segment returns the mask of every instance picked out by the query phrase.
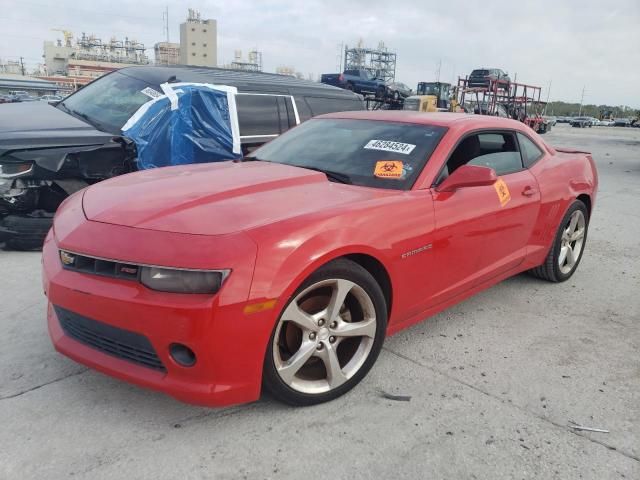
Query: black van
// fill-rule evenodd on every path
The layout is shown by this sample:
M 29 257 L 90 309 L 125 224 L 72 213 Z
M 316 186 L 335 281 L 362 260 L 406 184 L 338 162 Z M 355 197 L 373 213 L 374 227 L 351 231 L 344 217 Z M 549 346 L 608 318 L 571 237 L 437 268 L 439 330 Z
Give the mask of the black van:
M 352 92 L 322 84 L 281 75 L 199 67 L 175 66 L 131 66 L 102 76 L 52 107 L 43 101 L 0 105 L 0 241 L 12 248 L 30 249 L 40 247 L 56 208 L 67 196 L 86 186 L 136 169 L 135 145 L 121 136 L 121 128 L 140 106 L 161 92 L 161 83 L 191 82 L 233 86 L 239 90 L 236 99 L 242 149 L 245 154 L 294 126 L 316 115 L 339 111 L 361 110 L 365 108 L 362 98 Z

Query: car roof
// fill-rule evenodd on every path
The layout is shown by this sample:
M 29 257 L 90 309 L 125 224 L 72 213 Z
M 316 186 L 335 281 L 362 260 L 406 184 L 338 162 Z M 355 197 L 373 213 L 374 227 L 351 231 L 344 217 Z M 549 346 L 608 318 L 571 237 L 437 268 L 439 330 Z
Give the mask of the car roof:
M 291 76 L 259 72 L 251 72 L 218 68 L 174 65 L 168 66 L 134 66 L 121 68 L 119 72 L 153 84 L 159 84 L 167 82 L 170 78 L 175 76 L 178 82 L 210 83 L 237 87 L 239 92 L 248 91 L 259 91 L 273 93 L 280 93 L 316 95 L 356 99 L 361 98 L 353 92 L 313 81 L 299 79 Z
M 501 117 L 461 113 L 438 112 L 428 113 L 409 111 L 361 111 L 339 112 L 322 115 L 315 118 L 333 118 L 348 119 L 371 120 L 408 123 L 419 125 L 431 125 L 447 127 L 451 127 L 455 125 L 469 125 L 469 128 L 494 128 L 523 129 L 523 124 L 515 120 Z

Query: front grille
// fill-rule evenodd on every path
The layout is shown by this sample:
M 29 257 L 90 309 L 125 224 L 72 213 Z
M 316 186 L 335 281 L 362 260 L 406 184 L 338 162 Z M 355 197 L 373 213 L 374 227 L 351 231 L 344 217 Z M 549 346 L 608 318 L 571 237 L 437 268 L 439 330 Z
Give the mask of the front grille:
M 85 317 L 55 305 L 55 311 L 61 326 L 66 335 L 78 341 L 95 349 L 121 359 L 129 361 L 155 370 L 166 371 L 149 340 L 144 335 L 115 327 Z
M 118 262 L 110 260 L 96 258 L 77 254 L 60 250 L 60 258 L 65 269 L 73 271 L 129 280 L 138 280 L 140 268 L 138 265 Z

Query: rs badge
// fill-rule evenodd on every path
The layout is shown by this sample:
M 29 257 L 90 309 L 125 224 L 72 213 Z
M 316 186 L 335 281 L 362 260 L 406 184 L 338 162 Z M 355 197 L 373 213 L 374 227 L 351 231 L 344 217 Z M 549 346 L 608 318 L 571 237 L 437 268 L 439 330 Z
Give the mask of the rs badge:
M 503 207 L 510 201 L 511 197 L 509 190 L 506 183 L 501 178 L 496 181 L 494 185 L 496 191 L 501 205 Z

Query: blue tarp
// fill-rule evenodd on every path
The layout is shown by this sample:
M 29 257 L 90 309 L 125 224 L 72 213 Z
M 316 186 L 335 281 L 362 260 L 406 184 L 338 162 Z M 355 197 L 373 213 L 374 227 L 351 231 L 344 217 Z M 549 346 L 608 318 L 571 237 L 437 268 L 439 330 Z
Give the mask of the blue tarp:
M 234 87 L 187 83 L 162 84 L 163 94 L 143 105 L 122 128 L 123 134 L 136 143 L 139 170 L 165 166 L 212 162 L 242 157 L 240 146 L 235 100 L 236 89 Z

